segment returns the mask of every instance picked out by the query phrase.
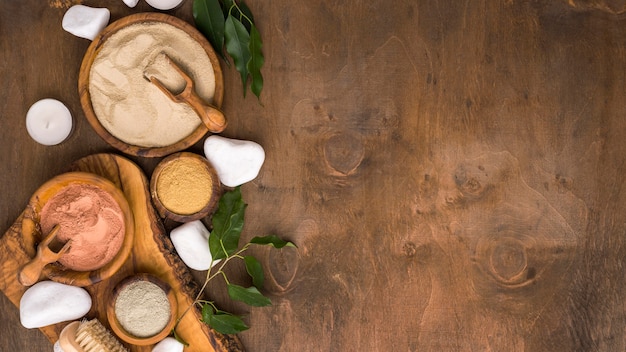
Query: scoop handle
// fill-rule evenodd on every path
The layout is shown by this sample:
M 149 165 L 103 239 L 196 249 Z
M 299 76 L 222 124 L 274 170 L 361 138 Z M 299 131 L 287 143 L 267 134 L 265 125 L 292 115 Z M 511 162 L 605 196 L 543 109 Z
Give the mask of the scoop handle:
M 18 275 L 18 281 L 25 286 L 30 286 L 36 283 L 39 279 L 45 265 L 57 261 L 64 253 L 68 251 L 70 247 L 70 243 L 66 242 L 64 246 L 57 252 L 52 251 L 49 247 L 50 244 L 53 240 L 59 230 L 59 226 L 57 224 L 37 247 L 37 251 L 34 258 L 22 267 Z
M 183 92 L 182 97 L 194 110 L 200 117 L 211 133 L 220 133 L 225 129 L 227 124 L 226 118 L 222 112 L 214 106 L 206 104 L 197 94 L 194 89 L 190 89 Z
M 36 257 L 25 265 L 21 270 L 18 276 L 19 282 L 24 286 L 31 286 L 37 282 L 38 282 L 44 267 L 46 265 L 55 260 L 50 261 L 46 261 L 41 259 L 38 252 Z

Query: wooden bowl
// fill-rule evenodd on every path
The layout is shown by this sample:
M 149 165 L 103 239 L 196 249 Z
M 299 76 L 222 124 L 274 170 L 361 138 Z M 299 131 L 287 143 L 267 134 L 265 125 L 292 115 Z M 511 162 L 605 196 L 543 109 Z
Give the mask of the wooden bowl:
M 150 186 L 151 196 L 156 209 L 161 217 L 170 219 L 182 223 L 200 219 L 210 214 L 216 209 L 221 193 L 221 184 L 216 171 L 206 158 L 194 153 L 188 152 L 180 152 L 171 155 L 162 160 L 156 167 L 151 177 Z M 209 199 L 201 209 L 192 213 L 182 214 L 168 208 L 160 198 L 158 186 L 160 177 L 171 167 L 175 167 L 175 164 L 185 161 L 202 170 L 210 178 L 211 186 Z
M 88 286 L 109 278 L 120 269 L 130 254 L 134 238 L 134 217 L 127 200 L 121 190 L 109 180 L 95 174 L 84 172 L 70 172 L 56 176 L 45 183 L 33 194 L 29 202 L 22 226 L 22 232 L 25 237 L 33 237 L 25 234 L 38 233 L 38 242 L 43 239 L 38 225 L 41 211 L 46 203 L 59 191 L 73 184 L 86 184 L 95 186 L 109 194 L 119 206 L 123 214 L 125 232 L 122 244 L 116 255 L 106 264 L 98 269 L 90 271 L 77 271 L 69 269 L 57 262 L 45 266 L 41 274 L 54 281 L 81 287 Z
M 120 29 L 134 24 L 150 22 L 158 22 L 171 25 L 185 32 L 202 46 L 212 64 L 215 78 L 215 90 L 212 103 L 217 108 L 221 107 L 224 92 L 222 71 L 217 57 L 211 45 L 197 29 L 188 23 L 176 17 L 161 13 L 138 13 L 121 18 L 108 26 L 92 41 L 83 58 L 79 73 L 78 90 L 82 107 L 88 121 L 98 135 L 115 148 L 127 154 L 146 157 L 162 157 L 188 148 L 196 143 L 209 131 L 205 124 L 201 123 L 190 135 L 174 144 L 161 147 L 146 147 L 129 144 L 119 139 L 108 131 L 100 122 L 93 108 L 89 87 L 89 83 L 91 67 L 106 40 Z
M 122 340 L 130 344 L 141 346 L 151 345 L 156 343 L 168 336 L 176 323 L 177 311 L 177 302 L 174 290 L 169 285 L 153 275 L 145 273 L 140 273 L 126 278 L 116 285 L 110 298 L 107 305 L 107 319 L 113 332 Z M 147 337 L 140 337 L 134 336 L 125 330 L 118 320 L 115 313 L 115 306 L 117 298 L 122 291 L 131 284 L 141 281 L 147 281 L 156 285 L 163 290 L 169 302 L 170 308 L 170 317 L 164 328 L 159 332 L 154 335 Z

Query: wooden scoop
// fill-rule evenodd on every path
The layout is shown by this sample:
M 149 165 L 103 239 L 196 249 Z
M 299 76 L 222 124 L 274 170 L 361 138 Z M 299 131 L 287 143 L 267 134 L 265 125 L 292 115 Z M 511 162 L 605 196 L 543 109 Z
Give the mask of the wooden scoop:
M 152 76 L 147 77 L 151 83 L 158 87 L 161 91 L 173 101 L 179 103 L 186 103 L 192 107 L 193 109 L 199 116 L 210 132 L 216 133 L 220 133 L 226 128 L 227 122 L 224 115 L 220 110 L 213 106 L 204 102 L 201 97 L 197 94 L 194 88 L 194 83 L 190 76 L 185 73 L 170 57 L 165 54 L 161 54 L 166 58 L 169 63 L 184 79 L 186 83 L 184 90 L 176 95 L 171 91 L 157 78 L 151 75 Z
M 30 286 L 36 283 L 39 279 L 44 266 L 48 264 L 56 261 L 66 252 L 70 249 L 70 241 L 63 244 L 58 241 L 54 241 L 60 225 L 56 225 L 38 246 L 36 256 L 22 268 L 18 276 L 18 279 L 21 284 L 25 286 Z

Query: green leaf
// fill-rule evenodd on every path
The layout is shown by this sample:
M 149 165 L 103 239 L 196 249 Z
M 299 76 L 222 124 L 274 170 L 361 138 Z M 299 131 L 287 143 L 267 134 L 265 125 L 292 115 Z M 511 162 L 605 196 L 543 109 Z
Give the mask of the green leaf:
M 202 307 L 202 319 L 204 323 L 209 324 L 211 320 L 213 315 L 214 315 L 214 311 L 213 307 L 209 304 L 203 304 Z
M 224 193 L 221 197 L 216 211 L 212 218 L 213 230 L 209 237 L 209 248 L 213 259 L 223 259 L 235 252 L 238 248 L 239 240 L 243 229 L 246 204 L 242 199 L 240 187 L 238 185 L 234 190 Z
M 250 32 L 251 28 L 254 24 L 254 19 L 250 9 L 249 9 L 245 3 L 240 2 L 238 6 L 231 12 L 233 16 L 237 18 L 244 25 L 246 29 Z
M 291 247 L 297 247 L 291 242 L 282 240 L 278 236 L 274 235 L 261 236 L 263 237 L 258 236 L 251 239 L 250 243 L 254 244 L 263 245 L 270 245 L 276 248 Z
M 248 329 L 249 328 L 240 317 L 226 312 L 221 311 L 215 312 L 212 306 L 205 304 L 202 309 L 203 322 L 210 326 L 210 327 L 223 334 L 235 334 Z
M 251 77 L 251 90 L 259 99 L 263 86 L 263 77 L 261 73 L 261 68 L 264 63 L 264 59 L 262 51 L 262 43 L 259 31 L 257 29 L 254 25 L 251 25 L 250 34 L 249 50 L 250 52 L 250 59 L 247 64 L 247 69 Z
M 257 288 L 253 286 L 248 288 L 232 284 L 228 284 L 228 291 L 229 295 L 232 299 L 241 301 L 251 306 L 261 307 L 271 305 L 271 300 L 261 294 Z
M 250 329 L 243 321 L 240 317 L 227 313 L 223 312 L 218 314 L 213 315 L 210 326 L 217 331 L 223 334 L 235 334 Z
M 223 9 L 224 17 L 228 17 L 228 15 L 231 15 L 237 19 L 242 22 L 248 31 L 250 30 L 250 25 L 254 24 L 254 18 L 251 11 L 248 6 L 244 3 L 240 1 L 238 3 L 232 0 L 224 0 L 223 3 L 224 4 Z
M 193 16 L 196 26 L 209 41 L 215 50 L 225 59 L 223 50 L 224 44 L 224 34 L 225 20 L 219 0 L 194 0 L 193 5 Z
M 239 5 L 240 12 L 241 14 L 240 19 L 243 24 L 245 16 L 249 20 L 249 24 L 252 25 L 254 24 L 254 20 L 253 15 L 251 11 L 247 5 L 243 2 L 240 2 Z
M 243 24 L 233 16 L 229 15 L 226 20 L 225 25 L 225 46 L 228 53 L 233 59 L 235 67 L 241 76 L 244 94 L 245 97 L 247 88 L 247 82 L 249 74 L 247 66 L 251 56 L 249 47 L 250 41 L 250 35 Z
M 253 281 L 254 286 L 260 289 L 263 287 L 264 281 L 264 274 L 263 269 L 259 261 L 255 257 L 251 256 L 244 256 L 244 260 L 247 272 L 251 277 Z
M 223 14 L 225 18 L 228 17 L 229 14 L 232 13 L 233 9 L 236 9 L 234 0 L 223 0 Z

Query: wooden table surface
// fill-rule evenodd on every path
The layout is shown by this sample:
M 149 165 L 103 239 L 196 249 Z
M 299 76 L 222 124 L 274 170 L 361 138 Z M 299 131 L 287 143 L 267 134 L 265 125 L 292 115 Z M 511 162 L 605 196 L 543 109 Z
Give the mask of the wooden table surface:
M 241 189 L 248 206 L 244 238 L 272 233 L 294 241 L 300 249 L 279 251 L 255 250 L 265 265 L 267 278 L 264 292 L 274 300 L 271 307 L 250 309 L 230 303 L 217 291 L 213 296 L 223 307 L 245 314 L 251 329 L 238 336 L 248 351 L 626 351 L 626 282 L 623 278 L 626 254 L 626 26 L 623 1 L 604 0 L 470 1 L 442 0 L 420 1 L 248 0 L 265 44 L 264 88 L 260 105 L 251 93 L 244 100 L 238 74 L 222 62 L 226 88 L 223 109 L 231 121 L 223 136 L 256 141 L 266 149 L 267 159 L 258 178 Z M 64 171 L 73 160 L 98 152 L 115 152 L 92 129 L 83 116 L 76 87 L 80 62 L 89 42 L 61 30 L 61 20 L 69 5 L 77 3 L 110 8 L 113 20 L 132 13 L 153 10 L 143 1 L 133 10 L 120 1 L 40 0 L 0 0 L 0 144 L 0 225 L 3 234 L 23 210 L 31 194 L 46 180 Z M 48 97 L 62 100 L 73 113 L 75 128 L 70 138 L 59 146 L 45 147 L 37 144 L 27 135 L 24 115 L 33 102 Z M 52 346 L 39 331 L 21 328 L 18 309 L 0 294 L 0 351 L 52 351 Z M 191 0 L 186 0 L 181 8 L 167 12 L 191 22 Z M 130 157 L 149 175 L 158 160 Z M 201 142 L 190 150 L 201 153 Z

